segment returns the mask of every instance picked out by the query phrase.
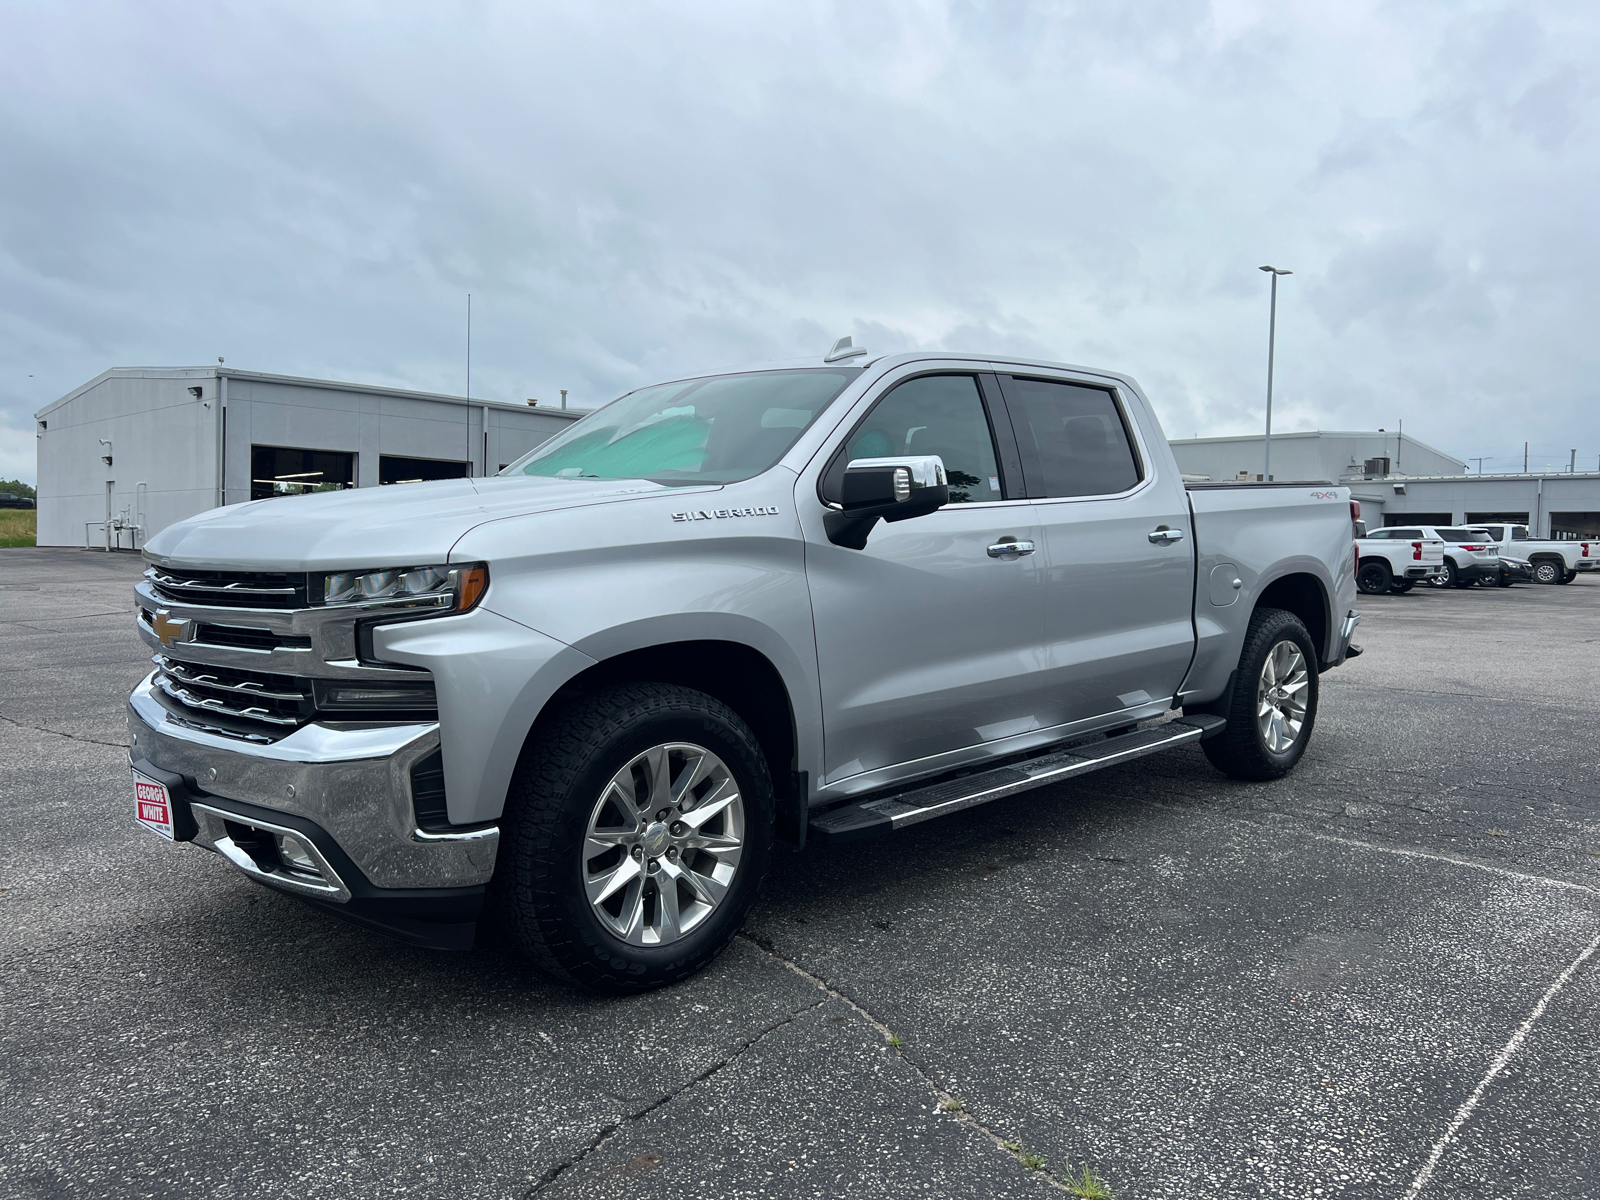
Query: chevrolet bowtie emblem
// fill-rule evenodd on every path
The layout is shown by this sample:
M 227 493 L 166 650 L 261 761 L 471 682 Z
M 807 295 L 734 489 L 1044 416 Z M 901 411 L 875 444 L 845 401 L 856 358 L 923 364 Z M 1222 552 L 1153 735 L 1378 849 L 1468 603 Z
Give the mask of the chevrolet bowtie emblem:
M 189 620 L 173 620 L 165 610 L 158 610 L 150 620 L 151 628 L 163 646 L 170 646 L 185 639 L 191 624 Z

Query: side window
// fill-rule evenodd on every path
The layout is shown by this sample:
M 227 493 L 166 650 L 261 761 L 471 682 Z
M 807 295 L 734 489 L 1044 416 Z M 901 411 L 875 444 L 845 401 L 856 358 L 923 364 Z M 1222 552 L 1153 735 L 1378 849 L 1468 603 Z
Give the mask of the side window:
M 1037 497 L 1065 497 L 1113 494 L 1129 490 L 1142 478 L 1126 428 L 1112 394 L 1106 390 L 1050 381 L 1005 377 L 1003 385 L 1020 449 L 1030 494 Z
M 1367 539 L 1372 540 L 1387 540 L 1391 538 L 1392 534 L 1392 530 L 1380 529 L 1379 530 L 1371 531 L 1366 534 Z
M 1513 526 L 1511 534 L 1511 540 L 1516 541 L 1529 540 L 1529 536 L 1526 527 L 1522 526 Z
M 976 379 L 967 375 L 924 376 L 901 383 L 881 399 L 848 437 L 844 452 L 831 463 L 822 487 L 825 497 L 836 498 L 844 467 L 853 459 L 937 455 L 943 460 L 949 481 L 951 503 L 967 503 L 1003 499 L 995 446 Z

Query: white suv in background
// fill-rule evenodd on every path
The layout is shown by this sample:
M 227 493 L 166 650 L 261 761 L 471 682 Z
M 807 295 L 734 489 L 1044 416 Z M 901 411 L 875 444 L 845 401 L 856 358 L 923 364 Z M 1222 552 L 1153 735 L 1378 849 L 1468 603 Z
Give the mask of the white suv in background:
M 1402 593 L 1410 591 L 1418 582 L 1431 581 L 1442 576 L 1445 547 L 1442 540 L 1427 533 L 1420 527 L 1394 527 L 1365 532 L 1358 528 L 1357 547 L 1357 587 L 1363 594 Z
M 1444 543 L 1444 575 L 1431 581 L 1435 586 L 1467 588 L 1482 580 L 1497 583 L 1500 577 L 1499 546 L 1483 536 L 1486 531 L 1481 527 L 1447 527 L 1421 526 L 1422 530 L 1427 536 L 1440 538 Z

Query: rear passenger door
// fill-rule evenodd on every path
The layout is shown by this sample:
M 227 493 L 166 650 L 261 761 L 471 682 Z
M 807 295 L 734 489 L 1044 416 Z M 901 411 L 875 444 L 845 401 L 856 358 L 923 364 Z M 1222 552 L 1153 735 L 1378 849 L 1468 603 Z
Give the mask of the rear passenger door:
M 1177 479 L 1158 479 L 1130 413 L 1115 389 L 1057 378 L 1001 374 L 999 381 L 1019 449 L 1026 491 L 1039 516 L 1045 558 L 1045 673 L 1054 725 L 1119 713 L 1132 721 L 1164 711 L 1180 685 L 1192 657 L 1193 534 L 1185 490 Z

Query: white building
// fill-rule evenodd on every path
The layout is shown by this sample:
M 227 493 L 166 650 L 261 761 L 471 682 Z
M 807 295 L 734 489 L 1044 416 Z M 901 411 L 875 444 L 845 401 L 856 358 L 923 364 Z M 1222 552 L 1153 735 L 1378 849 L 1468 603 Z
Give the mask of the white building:
M 218 505 L 298 492 L 490 474 L 584 415 L 581 411 L 513 405 L 447 395 L 216 368 L 120 368 L 107 371 L 37 412 L 38 545 L 110 545 L 135 548 L 169 524 Z
M 1600 472 L 1544 472 L 1484 475 L 1467 473 L 1466 463 L 1410 436 L 1381 431 L 1315 431 L 1272 435 L 1272 474 L 1276 480 L 1319 480 L 1345 485 L 1361 503 L 1368 528 L 1397 524 L 1449 526 L 1494 521 L 1525 523 L 1539 536 L 1561 538 L 1600 538 Z M 1261 478 L 1264 455 L 1263 435 L 1184 439 L 1171 442 L 1181 472 L 1218 481 Z

